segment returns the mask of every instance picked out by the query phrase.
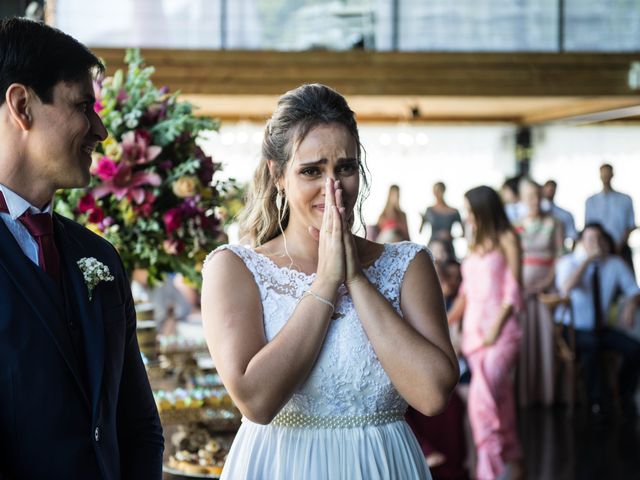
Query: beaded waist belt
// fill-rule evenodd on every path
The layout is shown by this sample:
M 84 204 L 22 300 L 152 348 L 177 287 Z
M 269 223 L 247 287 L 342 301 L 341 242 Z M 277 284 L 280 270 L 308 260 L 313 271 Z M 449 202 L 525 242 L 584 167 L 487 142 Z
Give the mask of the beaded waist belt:
M 314 416 L 293 412 L 281 412 L 272 420 L 271 425 L 285 427 L 314 428 L 326 429 L 343 428 L 353 428 L 386 424 L 404 419 L 404 411 L 396 410 L 391 410 L 356 416 Z

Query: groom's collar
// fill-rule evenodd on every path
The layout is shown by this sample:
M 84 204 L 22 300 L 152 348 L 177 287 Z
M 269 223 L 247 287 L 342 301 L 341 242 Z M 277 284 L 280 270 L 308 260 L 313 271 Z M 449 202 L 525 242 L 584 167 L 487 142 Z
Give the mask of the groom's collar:
M 13 220 L 17 219 L 21 216 L 29 209 L 31 214 L 46 213 L 52 214 L 53 206 L 53 199 L 48 203 L 46 207 L 42 210 L 34 206 L 18 194 L 13 191 L 9 188 L 2 184 L 0 184 L 0 190 L 4 196 L 8 211 Z

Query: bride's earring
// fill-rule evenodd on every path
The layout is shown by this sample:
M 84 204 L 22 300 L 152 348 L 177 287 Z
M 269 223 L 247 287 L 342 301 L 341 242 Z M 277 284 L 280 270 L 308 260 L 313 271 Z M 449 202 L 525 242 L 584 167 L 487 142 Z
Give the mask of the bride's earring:
M 279 222 L 282 222 L 285 216 L 287 207 L 287 198 L 282 189 L 278 188 L 275 201 L 278 213 L 278 218 Z

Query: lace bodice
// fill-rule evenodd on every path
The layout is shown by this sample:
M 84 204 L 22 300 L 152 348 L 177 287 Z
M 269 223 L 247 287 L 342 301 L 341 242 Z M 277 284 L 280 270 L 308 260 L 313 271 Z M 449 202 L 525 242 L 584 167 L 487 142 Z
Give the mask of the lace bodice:
M 291 412 L 317 416 L 364 415 L 385 411 L 406 409 L 406 402 L 401 398 L 382 367 L 360 323 L 352 300 L 345 287 L 341 286 L 338 291 L 335 313 L 319 356 L 309 376 L 284 407 L 282 412 Z M 286 323 L 303 293 L 308 290 L 315 277 L 286 267 L 278 267 L 271 259 L 246 247 L 235 245 L 223 245 L 209 256 L 222 249 L 229 249 L 242 259 L 258 285 L 262 303 L 264 328 L 267 340 L 271 341 Z M 408 241 L 395 244 L 386 244 L 380 257 L 364 271 L 368 278 L 400 314 L 400 288 L 409 263 L 423 247 Z

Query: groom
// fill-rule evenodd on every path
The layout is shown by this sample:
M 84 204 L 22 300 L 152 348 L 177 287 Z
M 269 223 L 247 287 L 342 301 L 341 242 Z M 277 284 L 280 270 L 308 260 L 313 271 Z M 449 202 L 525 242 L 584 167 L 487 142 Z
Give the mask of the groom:
M 51 212 L 56 189 L 83 187 L 88 185 L 92 151 L 108 134 L 94 108 L 92 74 L 104 70 L 100 61 L 85 47 L 71 37 L 43 24 L 15 18 L 0 20 L 0 479 L 160 479 L 163 449 L 162 429 L 137 344 L 135 313 L 127 277 L 118 254 L 111 245 L 82 226 Z

